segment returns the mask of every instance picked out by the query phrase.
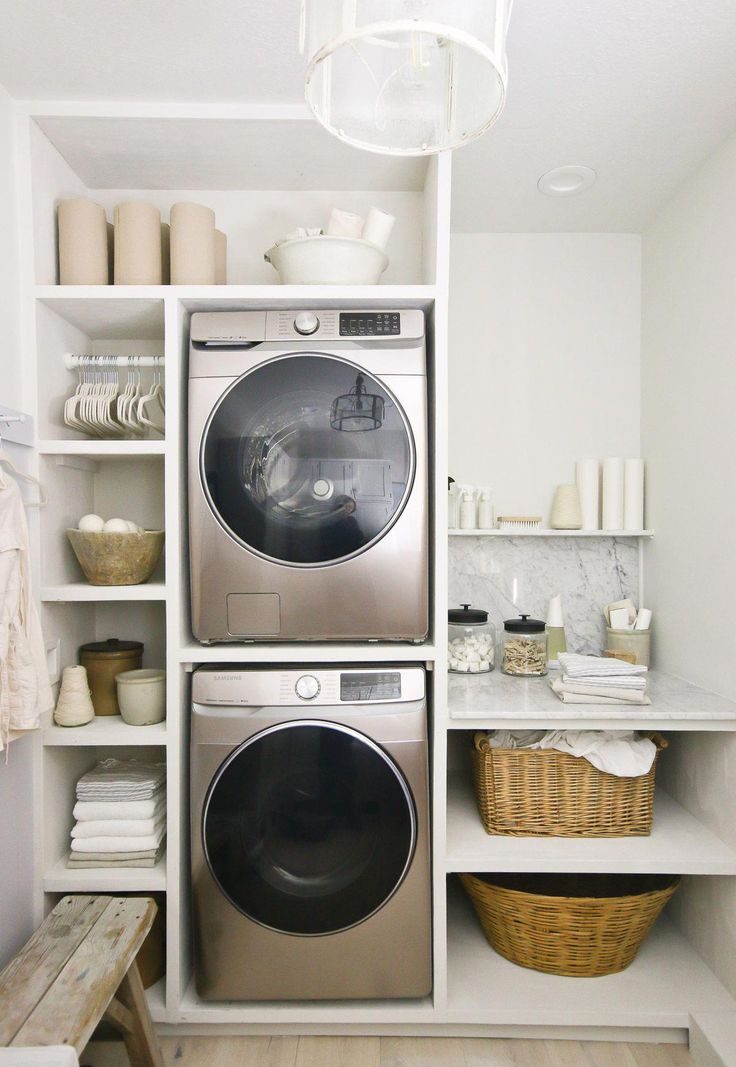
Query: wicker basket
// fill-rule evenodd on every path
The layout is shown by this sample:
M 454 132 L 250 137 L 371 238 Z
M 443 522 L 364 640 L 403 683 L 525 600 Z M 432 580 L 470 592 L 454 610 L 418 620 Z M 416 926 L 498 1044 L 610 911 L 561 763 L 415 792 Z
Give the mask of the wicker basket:
M 550 974 L 578 977 L 592 977 L 615 973 L 624 969 L 630 964 L 663 908 L 677 888 L 680 878 L 673 876 L 580 875 L 504 875 L 482 876 L 460 874 L 461 881 L 472 902 L 488 941 L 497 952 L 515 964 Z
M 554 750 L 506 749 L 490 748 L 486 733 L 476 733 L 472 750 L 473 781 L 481 820 L 488 833 L 508 836 L 613 837 L 647 835 L 651 832 L 654 789 L 657 757 L 648 774 L 635 778 L 622 778 L 598 770 L 587 760 Z M 657 746 L 657 754 L 668 745 L 659 734 L 647 734 Z

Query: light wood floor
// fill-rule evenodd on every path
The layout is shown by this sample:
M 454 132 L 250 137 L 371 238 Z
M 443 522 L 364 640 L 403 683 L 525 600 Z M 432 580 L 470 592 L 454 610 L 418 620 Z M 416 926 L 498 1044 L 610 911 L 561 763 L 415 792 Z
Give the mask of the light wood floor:
M 161 1046 L 166 1067 L 695 1067 L 685 1046 L 588 1042 L 448 1038 L 309 1037 L 211 1037 L 161 1038 Z M 130 1067 L 122 1042 L 91 1043 L 79 1059 L 85 1067 Z
M 166 1067 L 693 1067 L 693 1062 L 685 1046 L 586 1042 L 446 1038 L 330 1037 L 276 1037 L 190 1038 L 164 1038 L 161 1042 Z

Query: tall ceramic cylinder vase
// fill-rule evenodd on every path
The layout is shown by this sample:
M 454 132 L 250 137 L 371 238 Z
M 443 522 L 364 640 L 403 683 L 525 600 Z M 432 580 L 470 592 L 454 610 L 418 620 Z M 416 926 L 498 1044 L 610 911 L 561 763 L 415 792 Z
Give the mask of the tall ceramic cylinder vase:
M 59 272 L 59 283 L 63 285 L 108 285 L 109 279 L 107 223 L 104 208 L 91 200 L 81 199 L 71 199 L 60 202 L 57 209 Z
M 216 282 L 215 218 L 214 212 L 204 205 L 186 202 L 180 202 L 172 206 L 170 214 L 170 240 L 171 284 L 212 285 Z

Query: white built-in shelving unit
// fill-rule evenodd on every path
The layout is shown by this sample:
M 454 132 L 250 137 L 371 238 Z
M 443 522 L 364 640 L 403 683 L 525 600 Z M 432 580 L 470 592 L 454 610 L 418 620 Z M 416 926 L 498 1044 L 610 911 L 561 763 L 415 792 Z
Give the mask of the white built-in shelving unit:
M 447 682 L 447 367 L 450 159 L 392 159 L 356 152 L 329 137 L 299 109 L 50 103 L 27 106 L 19 117 L 18 139 L 23 208 L 23 358 L 37 426 L 37 464 L 50 501 L 38 523 L 36 561 L 46 639 L 59 644 L 60 667 L 76 663 L 79 644 L 109 637 L 141 639 L 145 644 L 144 665 L 167 668 L 167 722 L 135 729 L 114 718 L 69 731 L 47 724 L 38 747 L 36 857 L 38 914 L 65 892 L 158 892 L 166 897 L 167 975 L 148 994 L 158 1024 L 278 1032 L 566 1033 L 684 1039 L 691 1012 L 734 1008 L 733 1002 L 675 928 L 661 923 L 635 963 L 622 975 L 590 980 L 559 979 L 514 967 L 490 950 L 453 877 L 460 870 L 600 870 L 736 876 L 736 855 L 665 794 L 659 795 L 652 838 L 590 841 L 489 838 L 482 831 L 468 786 L 467 753 L 473 730 L 543 722 L 614 723 L 610 709 L 574 716 L 551 696 L 520 682 L 510 691 L 499 676 Z M 192 984 L 188 851 L 189 676 L 193 665 L 208 663 L 388 662 L 425 663 L 430 697 L 432 758 L 434 990 L 422 1001 L 263 1004 L 201 1003 Z M 427 315 L 433 452 L 431 537 L 433 601 L 430 638 L 421 646 L 384 643 L 202 646 L 193 639 L 189 623 L 186 539 L 186 367 L 189 317 L 195 310 L 338 307 L 421 308 Z M 120 200 L 141 197 L 163 208 L 185 198 L 210 204 L 229 239 L 230 285 L 209 287 L 61 287 L 56 284 L 55 204 L 69 196 L 88 196 L 110 208 Z M 168 832 L 166 857 L 153 869 L 71 871 L 66 867 L 75 783 L 102 755 L 138 753 L 167 760 Z M 333 204 L 362 212 L 374 202 L 399 218 L 384 283 L 374 287 L 281 287 L 262 255 L 275 238 L 299 225 L 321 223 Z M 63 363 L 64 353 L 165 355 L 166 440 L 93 441 L 63 425 L 62 407 L 77 378 Z M 143 525 L 167 530 L 164 556 L 152 581 L 139 587 L 94 588 L 83 581 L 64 533 L 86 511 L 129 517 Z M 669 730 L 736 729 L 736 710 L 690 690 L 675 698 L 666 686 L 651 708 L 628 714 L 630 725 L 666 724 Z M 499 531 L 450 531 L 463 536 L 651 536 L 651 530 L 588 533 L 540 530 L 511 534 Z M 692 717 L 704 703 L 708 714 Z

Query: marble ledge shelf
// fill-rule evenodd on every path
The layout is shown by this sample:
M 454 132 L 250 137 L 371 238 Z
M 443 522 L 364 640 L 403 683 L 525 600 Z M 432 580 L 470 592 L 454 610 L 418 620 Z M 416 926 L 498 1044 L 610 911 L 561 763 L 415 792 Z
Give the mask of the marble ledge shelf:
M 674 676 L 654 671 L 649 672 L 649 693 L 651 705 L 634 706 L 562 703 L 550 688 L 549 681 L 553 674 L 540 678 L 526 679 L 507 676 L 496 670 L 489 674 L 471 676 L 452 674 L 448 675 L 448 710 L 451 727 L 483 726 L 490 728 L 506 726 L 516 721 L 526 727 L 586 728 L 621 728 L 628 723 L 642 727 L 663 728 L 736 730 L 736 703 Z
M 652 538 L 655 531 L 650 529 L 634 530 L 559 530 L 539 527 L 532 529 L 509 530 L 491 529 L 461 529 L 453 528 L 448 530 L 449 537 L 504 537 L 508 538 L 519 537 L 537 537 L 546 538 L 557 537 L 590 538 Z

